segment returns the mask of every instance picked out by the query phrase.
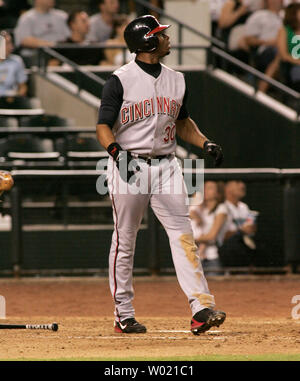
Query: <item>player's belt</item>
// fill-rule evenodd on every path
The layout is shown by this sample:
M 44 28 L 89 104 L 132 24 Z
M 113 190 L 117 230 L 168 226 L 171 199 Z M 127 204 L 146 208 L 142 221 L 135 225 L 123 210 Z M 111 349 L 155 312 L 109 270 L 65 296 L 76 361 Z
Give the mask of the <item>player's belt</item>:
M 139 158 L 144 160 L 149 165 L 153 164 L 152 163 L 151 160 L 160 160 L 158 161 L 169 158 L 171 155 L 172 154 L 168 154 L 166 155 L 149 156 L 143 155 L 136 155 L 136 158 Z

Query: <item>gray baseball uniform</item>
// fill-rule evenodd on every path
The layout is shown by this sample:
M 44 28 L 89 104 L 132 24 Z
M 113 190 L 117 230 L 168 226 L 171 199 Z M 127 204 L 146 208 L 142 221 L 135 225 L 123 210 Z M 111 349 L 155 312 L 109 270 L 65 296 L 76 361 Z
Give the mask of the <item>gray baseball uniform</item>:
M 114 72 L 123 89 L 122 103 L 119 108 L 119 112 L 112 127 L 112 131 L 116 140 L 124 150 L 128 150 L 136 158 L 141 170 L 137 173 L 139 182 L 143 185 L 143 191 L 136 193 L 136 184 L 125 183 L 121 178 L 115 161 L 110 157 L 107 170 L 108 185 L 113 207 L 114 227 L 109 259 L 110 288 L 115 304 L 115 318 L 118 322 L 134 317 L 135 312 L 132 303 L 134 294 L 132 283 L 133 260 L 137 233 L 145 211 L 149 204 L 168 234 L 175 270 L 181 287 L 188 299 L 193 315 L 204 308 L 215 308 L 214 296 L 210 294 L 202 268 L 197 247 L 194 242 L 187 201 L 187 194 L 181 169 L 174 154 L 176 146 L 175 134 L 176 130 L 175 123 L 178 117 L 185 93 L 185 81 L 183 75 L 161 64 L 159 75 L 153 76 L 146 72 L 135 60 Z M 161 157 L 150 164 L 138 157 Z M 99 123 L 105 123 L 101 119 L 101 108 L 105 111 L 105 100 L 99 110 Z M 181 192 L 172 191 L 176 188 Z

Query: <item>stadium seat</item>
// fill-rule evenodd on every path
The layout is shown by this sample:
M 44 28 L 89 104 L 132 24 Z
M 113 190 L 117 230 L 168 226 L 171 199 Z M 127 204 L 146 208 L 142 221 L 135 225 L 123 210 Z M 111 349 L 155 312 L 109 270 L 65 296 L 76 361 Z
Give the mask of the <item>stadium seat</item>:
M 21 127 L 69 127 L 74 125 L 74 124 L 73 120 L 72 120 L 65 118 L 60 117 L 56 115 L 44 114 L 45 115 L 25 116 L 20 118 L 19 125 Z
M 0 127 L 18 127 L 18 120 L 16 118 L 10 117 L 0 117 Z
M 36 98 L 32 98 L 16 96 L 17 97 L 0 97 L 0 115 L 5 116 L 14 116 L 14 117 L 26 115 L 39 115 L 44 114 L 44 110 L 41 107 L 40 101 Z
M 48 139 L 41 139 L 35 136 L 24 134 L 25 135 L 12 136 L 14 135 L 9 136 L 6 141 L 4 152 L 6 159 L 12 161 L 20 161 L 20 165 L 28 165 L 33 162 L 40 161 L 57 161 L 61 158 L 59 152 L 54 152 L 54 145 L 52 140 Z
M 30 98 L 17 96 L 15 97 L 0 97 L 0 109 L 29 109 L 33 108 L 32 105 Z
M 108 154 L 94 137 L 88 137 L 76 136 L 74 137 L 68 137 L 66 140 L 62 139 L 58 139 L 56 143 L 56 149 L 67 157 L 68 160 L 81 160 L 79 161 L 98 160 L 109 155 Z
M 0 163 L 4 162 L 5 160 L 6 153 L 7 147 L 7 138 L 2 138 L 4 139 L 0 139 Z

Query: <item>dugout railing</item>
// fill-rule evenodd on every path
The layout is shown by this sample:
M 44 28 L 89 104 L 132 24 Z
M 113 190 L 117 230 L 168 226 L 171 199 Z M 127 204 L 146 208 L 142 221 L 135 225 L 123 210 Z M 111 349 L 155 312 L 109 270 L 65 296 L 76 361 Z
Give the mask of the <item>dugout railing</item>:
M 0 274 L 20 276 L 49 274 L 53 275 L 64 274 L 107 274 L 107 264 L 110 241 L 113 228 L 111 206 L 109 198 L 101 198 L 96 191 L 96 182 L 98 177 L 106 172 L 102 170 L 16 170 L 11 172 L 15 180 L 15 185 L 11 192 L 6 195 L 4 206 L 4 212 L 10 213 L 12 218 L 12 228 L 9 234 L 11 242 L 9 255 L 10 269 L 0 270 Z M 237 169 L 207 169 L 204 173 L 204 180 L 226 181 L 231 180 L 242 180 L 247 184 L 248 192 L 247 201 L 251 207 L 260 211 L 260 216 L 258 222 L 258 237 L 263 245 L 259 254 L 258 262 L 246 267 L 232 267 L 222 269 L 226 274 L 241 273 L 253 274 L 262 273 L 286 273 L 291 268 L 295 273 L 300 262 L 300 244 L 299 240 L 300 220 L 300 169 L 253 168 Z M 54 227 L 43 222 L 43 213 L 38 225 L 24 224 L 23 217 L 27 207 L 33 207 L 43 209 L 43 204 L 39 204 L 42 190 L 50 184 L 57 184 L 62 183 L 61 194 L 62 224 L 54 228 L 60 235 L 59 239 L 54 233 L 51 239 L 52 253 L 47 253 L 43 244 L 39 247 L 34 246 L 36 256 L 42 258 L 43 266 L 38 268 L 39 258 L 30 259 L 31 263 L 27 263 L 30 252 L 24 258 L 24 252 L 28 251 L 24 244 L 24 237 L 31 232 L 51 231 Z M 167 274 L 174 273 L 167 238 L 165 233 L 153 213 L 149 210 L 143 223 L 142 230 L 142 241 L 137 248 L 137 266 L 134 272 L 145 274 Z M 100 213 L 105 210 L 107 222 L 102 225 L 95 225 L 87 220 L 85 225 L 72 225 L 68 219 L 70 209 L 75 206 L 70 201 L 70 190 L 76 194 L 78 187 L 81 183 L 81 195 L 89 188 L 89 194 L 94 191 L 95 200 L 99 197 L 98 203 L 92 203 L 86 200 L 81 203 L 81 207 L 94 208 Z M 84 267 L 72 266 L 72 258 L 64 267 L 64 257 L 74 256 L 74 262 L 78 254 L 74 248 L 86 244 L 83 240 L 90 230 L 94 231 L 93 241 L 89 241 L 89 245 L 85 252 L 86 260 Z M 59 254 L 60 266 L 51 259 L 56 246 L 55 239 L 67 241 L 73 239 L 74 245 L 66 245 L 65 251 Z M 90 251 L 95 256 L 102 257 L 102 267 L 95 267 L 95 261 L 89 259 Z M 28 190 L 32 192 L 32 201 L 30 206 L 23 196 Z M 39 201 L 35 201 L 34 185 L 40 190 Z M 190 169 L 191 174 L 196 174 L 196 170 Z M 81 238 L 76 237 L 80 232 Z
M 296 112 L 296 119 L 299 120 L 300 106 L 300 94 L 283 83 L 266 75 L 248 64 L 241 61 L 233 56 L 225 50 L 215 45 L 214 40 L 207 37 L 211 42 L 210 46 L 184 44 L 180 43 L 172 45 L 172 49 L 175 49 L 182 53 L 186 49 L 203 50 L 207 51 L 206 58 L 206 70 L 213 72 L 215 69 L 220 68 L 226 71 L 229 66 L 236 68 L 248 76 L 247 84 L 255 89 L 251 95 L 254 99 L 257 97 L 259 81 L 264 81 L 274 89 L 278 95 L 277 97 L 281 102 L 289 104 Z M 55 68 L 47 66 L 49 57 L 54 58 L 69 66 L 70 69 L 74 71 L 75 75 L 74 82 L 77 87 L 77 93 L 80 94 L 81 90 L 89 91 L 95 89 L 93 93 L 99 94 L 98 87 L 102 88 L 107 81 L 99 75 L 92 72 L 93 67 L 88 71 L 67 58 L 53 48 L 40 48 L 38 51 L 38 68 L 39 74 L 50 80 L 49 73 L 55 72 Z M 84 53 L 84 49 L 104 49 L 108 47 L 104 43 L 99 44 L 94 44 L 86 46 L 81 46 L 75 47 Z M 126 48 L 122 45 L 114 45 L 108 49 L 122 49 L 124 58 L 126 54 Z M 74 49 L 74 44 L 63 44 L 58 47 L 66 49 Z M 59 74 L 61 68 L 57 68 L 57 74 Z M 189 26 L 182 24 L 183 28 Z M 177 63 L 181 65 L 180 58 Z M 199 37 L 203 36 L 199 31 Z M 221 64 L 217 62 L 221 60 Z
M 217 47 L 212 45 L 208 47 L 201 45 L 175 44 L 171 47 L 183 52 L 186 49 L 207 50 L 206 65 L 206 70 L 211 72 L 220 67 L 217 62 L 218 57 L 224 63 L 220 66 L 224 70 L 229 64 L 243 71 L 251 80 L 247 82 L 253 88 L 252 97 L 257 99 L 259 81 L 263 81 L 267 83 L 275 89 L 281 102 L 289 104 L 296 112 L 296 119 L 299 120 L 300 106 L 300 93 L 290 88 L 283 83 L 271 78 L 249 65 L 232 56 L 227 52 Z M 92 72 L 93 68 L 91 66 L 89 71 L 83 69 L 83 67 L 78 65 L 51 48 L 40 48 L 39 53 L 38 70 L 40 75 L 50 80 L 49 73 L 55 73 L 55 68 L 47 66 L 48 57 L 55 58 L 68 65 L 70 70 L 74 71 L 75 75 L 73 79 L 74 83 L 77 87 L 77 93 L 79 96 L 82 89 L 95 94 L 100 94 L 99 85 L 102 90 L 106 80 L 99 75 Z M 97 49 L 101 48 L 105 48 L 105 44 L 101 43 L 88 47 Z M 111 49 L 118 49 L 122 48 L 125 56 L 126 47 L 115 45 Z M 65 49 L 74 49 L 74 45 L 70 44 L 63 45 Z M 85 47 L 77 47 L 84 52 Z M 57 74 L 61 71 L 58 67 Z M 99 71 L 95 67 L 95 72 Z

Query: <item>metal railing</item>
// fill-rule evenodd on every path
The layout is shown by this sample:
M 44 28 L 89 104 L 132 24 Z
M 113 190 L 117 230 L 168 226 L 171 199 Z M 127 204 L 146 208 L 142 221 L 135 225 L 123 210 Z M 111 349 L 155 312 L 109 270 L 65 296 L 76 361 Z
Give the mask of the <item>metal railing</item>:
M 258 81 L 262 81 L 266 82 L 277 90 L 281 93 L 290 97 L 296 100 L 297 104 L 296 112 L 298 117 L 300 113 L 300 93 L 296 91 L 282 83 L 272 78 L 267 76 L 263 73 L 251 66 L 239 60 L 228 53 L 216 47 L 213 46 L 208 49 L 208 53 L 210 54 L 210 58 L 208 58 L 209 63 L 208 68 L 213 69 L 217 67 L 215 58 L 219 57 L 227 63 L 229 63 L 249 74 L 254 78 L 254 93 L 253 95 L 254 97 L 258 90 Z
M 11 244 L 11 262 L 13 265 L 13 272 L 15 276 L 20 275 L 23 259 L 23 239 L 24 231 L 23 224 L 22 191 L 26 184 L 30 184 L 38 180 L 43 182 L 43 184 L 56 182 L 57 184 L 58 179 L 63 179 L 63 223 L 67 228 L 68 202 L 68 187 L 76 180 L 81 181 L 84 185 L 88 180 L 96 182 L 98 177 L 105 174 L 104 170 L 27 170 L 17 170 L 11 171 L 16 183 L 9 195 L 12 219 Z M 300 181 L 300 169 L 258 168 L 234 168 L 230 169 L 204 169 L 205 180 L 219 181 L 220 180 L 242 180 L 246 182 L 264 181 L 265 182 L 278 182 L 280 179 L 280 185 L 284 191 L 288 190 L 291 186 L 291 180 L 295 180 Z M 159 251 L 160 244 L 159 239 L 158 223 L 151 212 L 149 215 L 147 228 L 151 237 L 151 245 L 148 246 L 150 267 L 148 269 L 149 273 L 158 273 L 161 269 Z M 224 269 L 227 271 L 237 271 L 248 272 L 259 271 L 259 268 L 249 268 L 251 267 L 238 268 L 237 267 Z M 265 270 L 269 272 L 283 270 L 282 266 L 278 267 L 268 266 Z M 284 223 L 291 217 L 285 215 Z M 287 199 L 283 199 L 283 210 Z M 104 206 L 108 207 L 110 206 L 107 202 Z M 108 230 L 113 228 L 109 225 Z M 192 172 L 196 174 L 196 169 Z
M 224 49 L 226 48 L 226 44 L 222 41 L 212 36 L 207 36 L 207 35 L 191 26 L 168 14 L 161 9 L 144 0 L 135 0 L 136 2 L 137 3 L 157 13 L 161 16 L 166 18 L 174 22 L 178 25 L 178 39 L 179 43 L 182 43 L 182 37 L 183 29 L 185 29 L 200 37 L 209 42 L 219 47 Z
M 202 50 L 206 50 L 207 53 L 206 66 L 208 70 L 212 70 L 218 67 L 216 63 L 216 58 L 219 57 L 226 64 L 232 65 L 242 70 L 253 78 L 253 85 L 254 91 L 253 96 L 254 98 L 258 90 L 258 82 L 263 81 L 267 83 L 278 91 L 281 97 L 290 97 L 297 103 L 296 111 L 298 119 L 300 112 L 300 93 L 290 88 L 284 84 L 274 79 L 267 76 L 253 67 L 239 60 L 220 48 L 213 46 L 178 44 L 172 45 L 172 49 L 177 49 L 182 52 L 186 49 Z M 40 48 L 39 55 L 39 69 L 41 74 L 45 75 L 49 69 L 46 57 L 49 56 L 69 65 L 76 74 L 75 83 L 77 86 L 78 95 L 82 89 L 85 78 L 103 87 L 106 81 L 102 78 L 89 71 L 83 70 L 81 66 L 75 63 L 56 51 L 52 48 Z M 103 49 L 109 47 L 104 43 L 96 44 L 86 46 L 78 46 L 77 48 L 83 50 L 87 48 Z M 117 45 L 108 48 L 111 49 L 123 49 L 125 59 L 126 50 L 127 48 L 122 45 Z M 74 44 L 65 44 L 63 45 L 58 45 L 59 49 L 63 46 L 64 49 L 74 49 Z
M 98 76 L 91 72 L 82 71 L 79 65 L 78 65 L 61 54 L 55 51 L 54 49 L 46 47 L 47 48 L 40 48 L 38 52 L 38 65 L 40 72 L 45 75 L 48 69 L 47 62 L 47 56 L 54 58 L 72 67 L 72 68 L 78 76 L 77 77 L 76 83 L 78 87 L 78 94 L 82 90 L 81 81 L 79 77 L 79 74 L 103 87 L 106 81 Z
M 178 64 L 181 65 L 183 61 L 182 57 L 184 50 L 189 49 L 200 50 L 206 50 L 207 54 L 206 64 L 209 71 L 217 67 L 216 60 L 217 56 L 223 63 L 222 67 L 232 65 L 249 75 L 253 80 L 253 84 L 249 84 L 254 88 L 253 98 L 256 94 L 258 89 L 258 82 L 263 81 L 267 83 L 275 89 L 280 94 L 281 98 L 288 97 L 292 98 L 295 102 L 296 106 L 297 120 L 300 113 L 300 93 L 290 88 L 284 84 L 274 79 L 267 76 L 253 67 L 234 57 L 226 49 L 226 44 L 215 37 L 211 37 L 206 35 L 200 31 L 172 16 L 166 13 L 161 9 L 143 0 L 136 0 L 137 3 L 149 9 L 170 20 L 178 25 L 178 39 L 179 43 L 172 45 L 172 49 L 178 49 Z M 46 74 L 47 70 L 47 55 L 69 65 L 76 73 L 75 83 L 78 88 L 78 94 L 81 91 L 83 78 L 91 80 L 102 87 L 105 83 L 104 79 L 96 75 L 91 72 L 83 71 L 81 67 L 54 49 L 72 49 L 76 48 L 84 50 L 85 49 L 123 49 L 123 64 L 126 60 L 126 46 L 122 45 L 109 46 L 105 43 L 96 43 L 85 45 L 65 44 L 59 44 L 54 48 L 40 48 L 38 55 L 38 65 L 42 74 Z M 191 32 L 210 43 L 210 46 L 182 44 L 183 30 Z

